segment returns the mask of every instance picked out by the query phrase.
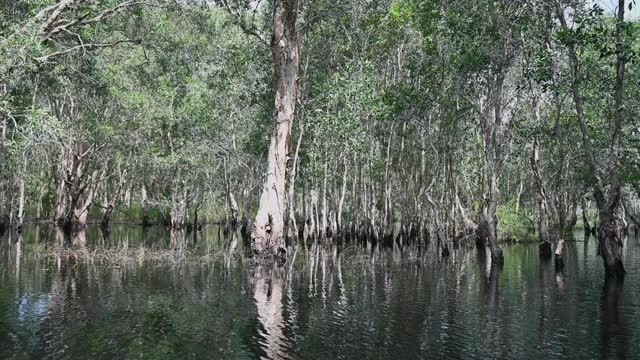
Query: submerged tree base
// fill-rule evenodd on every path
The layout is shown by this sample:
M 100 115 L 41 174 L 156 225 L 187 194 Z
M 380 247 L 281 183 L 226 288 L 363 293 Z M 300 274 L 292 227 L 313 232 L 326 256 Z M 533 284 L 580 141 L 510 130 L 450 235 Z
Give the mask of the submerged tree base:
M 502 249 L 498 249 L 495 254 L 493 253 L 492 252 L 491 258 L 492 260 L 492 264 L 501 268 L 504 266 L 504 257 Z
M 539 253 L 540 257 L 547 260 L 551 258 L 552 252 L 552 250 L 550 242 L 546 241 L 539 245 Z
M 563 255 L 555 254 L 555 259 L 554 263 L 555 263 L 556 272 L 561 272 L 564 268 L 564 262 Z
M 605 258 L 603 261 L 604 262 L 605 272 L 607 278 L 618 279 L 624 279 L 626 272 L 624 268 L 623 262 L 619 259 L 616 259 L 612 265 L 609 265 L 606 260 Z
M 261 250 L 251 249 L 248 254 L 252 261 L 256 266 L 270 266 L 275 264 L 279 266 L 283 266 L 286 262 L 287 254 L 287 250 L 283 247 L 278 247 L 276 248 L 269 248 Z

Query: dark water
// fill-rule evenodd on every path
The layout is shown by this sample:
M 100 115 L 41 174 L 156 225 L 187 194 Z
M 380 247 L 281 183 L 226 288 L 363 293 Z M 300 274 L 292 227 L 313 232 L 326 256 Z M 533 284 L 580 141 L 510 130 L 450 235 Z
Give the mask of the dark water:
M 281 270 L 253 267 L 242 257 L 241 242 L 231 244 L 218 237 L 216 229 L 208 228 L 195 239 L 191 236 L 175 237 L 158 230 L 144 232 L 135 228 L 115 228 L 107 239 L 94 229 L 66 244 L 87 254 L 104 247 L 124 254 L 145 248 L 150 261 L 131 259 L 117 263 L 90 263 L 65 256 L 46 255 L 65 243 L 49 228 L 28 228 L 22 238 L 6 233 L 0 243 L 0 359 L 246 359 L 259 358 L 330 359 L 508 358 L 543 359 L 640 358 L 640 245 L 630 238 L 625 248 L 625 263 L 629 272 L 623 284 L 604 281 L 602 265 L 593 240 L 566 244 L 565 271 L 557 274 L 552 263 L 540 263 L 535 245 L 517 245 L 505 248 L 505 269 L 498 271 L 475 251 L 456 250 L 445 261 L 414 245 L 389 249 L 353 246 L 292 251 L 289 262 Z M 190 253 L 186 262 L 181 256 Z M 152 257 L 161 253 L 162 259 Z

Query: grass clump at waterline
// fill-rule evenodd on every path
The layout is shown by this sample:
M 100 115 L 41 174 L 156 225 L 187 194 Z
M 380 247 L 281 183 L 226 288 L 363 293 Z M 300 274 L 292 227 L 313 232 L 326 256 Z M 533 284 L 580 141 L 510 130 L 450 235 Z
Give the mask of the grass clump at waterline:
M 189 262 L 212 262 L 221 259 L 230 259 L 236 262 L 240 261 L 243 256 L 241 252 L 232 252 L 220 250 L 203 254 L 193 250 L 181 248 L 173 248 L 169 249 L 157 247 L 149 247 L 143 246 L 132 248 L 127 247 L 115 248 L 100 246 L 91 247 L 75 246 L 65 247 L 57 246 L 49 249 L 45 253 L 49 256 L 55 258 L 64 258 L 93 264 L 114 265 L 121 265 L 135 263 L 141 264 L 148 263 L 179 264 Z

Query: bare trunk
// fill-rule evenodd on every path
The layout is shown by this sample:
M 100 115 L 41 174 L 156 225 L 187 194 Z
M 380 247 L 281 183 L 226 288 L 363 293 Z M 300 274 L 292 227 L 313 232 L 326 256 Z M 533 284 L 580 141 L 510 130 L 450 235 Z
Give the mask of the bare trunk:
M 321 233 L 320 226 L 320 219 L 319 202 L 319 198 L 318 191 L 315 191 L 313 196 L 312 197 L 312 212 L 313 216 L 315 216 L 314 224 L 314 228 L 315 230 L 314 235 L 315 237 L 319 237 Z
M 259 253 L 270 252 L 270 253 L 285 252 L 276 250 L 283 247 L 284 233 L 284 218 L 286 203 L 286 194 L 287 162 L 291 147 L 291 132 L 298 93 L 299 50 L 298 37 L 300 23 L 302 19 L 300 15 L 301 9 L 299 0 L 275 0 L 273 4 L 273 30 L 271 45 L 274 67 L 274 75 L 276 86 L 274 121 L 274 127 L 271 137 L 267 162 L 267 172 L 253 229 L 251 239 L 253 249 Z
M 304 123 L 305 112 L 303 107 L 298 124 L 298 138 L 293 159 L 292 170 L 289 176 L 288 191 L 287 198 L 289 202 L 287 204 L 285 218 L 285 232 L 288 236 L 291 232 L 289 227 L 293 224 L 293 234 L 291 234 L 291 238 L 299 239 L 300 237 L 304 237 L 304 226 L 307 218 L 303 215 L 302 229 L 299 229 L 297 224 L 295 210 L 296 212 L 295 201 L 295 186 L 298 175 L 300 149 L 305 130 Z M 310 58 L 309 53 L 303 68 L 303 72 L 306 76 Z M 302 208 L 305 209 L 304 196 L 302 198 Z M 298 102 L 302 102 L 300 98 Z
M 556 271 L 561 271 L 564 267 L 564 260 L 563 256 L 564 248 L 564 241 L 563 239 L 559 239 L 559 240 L 556 247 L 555 254 L 555 263 Z
M 176 184 L 172 190 L 172 197 L 171 222 L 171 228 L 174 230 L 181 230 L 185 223 L 186 206 L 185 201 L 186 197 L 182 197 L 178 193 L 178 189 L 175 188 Z
M 587 213 L 587 208 L 586 203 L 583 198 L 582 203 L 582 211 L 583 225 L 585 234 L 591 234 L 593 229 L 588 220 Z
M 97 146 L 95 143 L 86 148 L 82 143 L 78 145 L 61 144 L 61 151 L 60 160 L 58 164 L 59 182 L 57 190 L 57 197 L 55 219 L 56 224 L 68 230 L 72 227 L 85 227 L 89 209 L 93 203 L 97 190 L 97 180 L 98 170 L 96 164 L 98 152 L 106 145 Z M 91 167 L 95 168 L 92 172 L 88 171 Z
M 97 185 L 93 185 L 96 183 L 98 175 L 98 171 L 94 170 L 91 177 L 91 181 L 92 187 L 89 191 L 85 198 L 83 203 L 80 206 L 73 209 L 73 213 L 72 224 L 76 227 L 81 229 L 86 227 L 87 223 L 88 215 L 90 209 L 95 199 L 97 191 Z
M 521 197 L 524 190 L 524 183 L 522 174 L 522 170 L 520 176 L 520 183 L 518 193 L 517 192 L 516 207 L 515 212 L 518 213 L 519 213 L 521 202 Z
M 346 158 L 345 156 L 343 163 L 344 168 L 343 171 L 342 182 L 342 186 L 340 198 L 338 206 L 337 215 L 337 223 L 338 231 L 342 231 L 342 215 L 345 198 L 346 194 L 347 178 L 347 163 Z
M 237 203 L 235 197 L 231 191 L 228 191 L 228 197 L 229 205 L 231 213 L 231 222 L 233 228 L 237 225 L 239 217 L 239 211 Z
M 547 193 L 541 173 L 540 168 L 539 144 L 537 139 L 534 139 L 532 154 L 530 161 L 538 193 L 539 214 L 538 225 L 538 235 L 540 243 L 539 248 L 539 252 L 542 257 L 547 258 L 551 257 L 551 252 L 549 230 L 549 202 Z
M 40 172 L 40 177 L 38 185 L 38 197 L 36 205 L 36 220 L 40 220 L 42 218 L 43 214 L 43 210 L 44 204 L 43 205 L 44 198 L 46 191 L 46 186 L 44 180 L 46 177 L 44 170 Z
M 130 208 L 131 206 L 131 197 L 132 199 L 131 192 L 132 192 L 131 185 L 127 186 L 126 190 L 124 193 L 123 199 L 124 205 L 126 208 Z
M 115 206 L 114 202 L 110 202 L 107 206 L 104 212 L 101 222 L 101 227 L 104 229 L 109 227 L 111 222 L 113 212 L 115 208 Z
M 492 264 L 501 265 L 504 263 L 504 259 L 502 250 L 498 244 L 496 223 L 497 225 L 497 220 L 496 213 L 498 201 L 498 192 L 496 175 L 492 174 L 490 183 L 489 198 L 482 219 L 485 232 L 486 240 L 489 246 L 491 252 Z
M 6 213 L 7 209 L 6 203 L 7 199 L 7 190 L 5 187 L 6 184 L 5 177 L 7 173 L 5 155 L 5 147 L 7 132 L 7 115 L 0 115 L 1 120 L 0 125 L 1 125 L 0 132 L 0 232 L 3 232 L 5 228 L 8 224 Z
M 470 230 L 474 231 L 477 229 L 477 225 L 469 218 L 465 210 L 460 201 L 458 194 L 456 192 L 456 203 L 461 216 L 466 228 Z
M 636 237 L 636 238 L 640 238 L 640 212 L 636 206 L 632 206 L 632 205 L 626 202 L 623 202 L 626 212 L 627 215 L 633 224 L 634 226 L 634 233 Z
M 317 206 L 317 193 L 313 189 L 310 194 L 308 215 L 309 219 L 309 229 L 308 234 L 310 238 L 315 238 L 317 230 L 316 212 Z
M 393 136 L 393 126 L 392 124 L 390 135 L 387 146 L 386 155 L 386 160 L 384 180 L 384 218 L 382 224 L 386 229 L 390 221 L 389 217 L 391 197 L 390 175 L 391 153 L 391 148 Z
M 21 230 L 24 222 L 24 218 L 25 196 L 25 181 L 27 169 L 27 158 L 25 153 L 23 153 L 23 163 L 22 170 L 20 174 L 19 199 L 19 204 L 17 224 L 18 229 Z
M 109 194 L 107 189 L 104 190 L 105 207 L 101 223 L 101 227 L 104 229 L 108 228 L 110 225 L 113 213 L 117 205 L 120 201 L 124 201 L 126 208 L 131 206 L 126 204 L 131 200 L 131 184 L 127 185 L 127 170 L 122 168 L 118 165 L 119 178 L 116 189 L 114 189 L 114 193 Z M 111 196 L 111 200 L 107 200 L 109 196 Z M 105 176 L 106 174 L 106 167 L 105 169 Z
M 150 225 L 149 212 L 149 206 L 148 197 L 145 185 L 143 184 L 141 187 L 141 199 L 142 213 L 142 225 L 146 227 Z
M 56 192 L 56 209 L 54 219 L 55 223 L 60 226 L 65 225 L 68 223 L 67 209 L 68 205 L 67 182 L 67 176 L 69 164 L 68 154 L 65 148 L 62 153 L 59 168 L 60 176 L 59 181 Z
M 607 275 L 615 277 L 623 277 L 625 272 L 622 260 L 623 238 L 623 232 L 621 218 L 621 209 L 618 201 L 614 198 L 609 201 L 609 205 L 604 211 L 600 211 L 600 223 L 598 228 L 599 252 L 603 258 L 605 270 Z
M 571 198 L 570 206 L 568 210 L 568 218 L 565 229 L 563 231 L 563 235 L 571 237 L 573 236 L 573 231 L 577 222 L 577 196 L 572 193 Z
M 25 182 L 24 175 L 23 175 L 20 180 L 20 188 L 19 205 L 18 214 L 17 225 L 18 229 L 22 229 L 23 224 L 24 220 L 24 215 L 25 193 Z
M 446 243 L 446 238 L 445 233 L 440 217 L 438 206 L 432 199 L 431 194 L 431 188 L 426 192 L 426 196 L 428 203 L 432 206 L 433 217 L 435 225 L 435 231 L 437 239 L 437 244 L 440 249 L 441 247 L 442 255 L 445 256 L 449 256 L 449 249 Z
M 327 161 L 325 158 L 323 178 L 322 201 L 322 205 L 320 215 L 320 235 L 321 237 L 325 235 L 327 230 L 327 216 L 328 212 L 327 205 L 327 188 L 328 166 Z
M 232 227 L 235 228 L 237 225 L 239 218 L 239 211 L 236 199 L 232 192 L 231 187 L 228 170 L 227 162 L 225 158 L 224 163 L 224 174 L 226 189 L 227 199 L 231 217 L 230 222 Z

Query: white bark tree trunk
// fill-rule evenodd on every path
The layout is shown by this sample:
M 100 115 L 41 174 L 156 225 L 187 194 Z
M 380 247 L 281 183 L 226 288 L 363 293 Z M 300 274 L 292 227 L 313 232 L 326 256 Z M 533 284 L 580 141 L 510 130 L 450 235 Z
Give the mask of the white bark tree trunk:
M 286 205 L 286 191 L 287 167 L 288 157 L 291 150 L 291 131 L 298 94 L 299 49 L 298 36 L 302 18 L 301 13 L 301 0 L 275 0 L 273 4 L 273 32 L 271 42 L 276 87 L 274 119 L 275 123 L 271 137 L 268 155 L 266 175 L 259 206 L 251 236 L 253 249 L 259 253 L 268 252 L 275 253 L 278 249 L 283 247 L 284 239 L 284 218 Z

